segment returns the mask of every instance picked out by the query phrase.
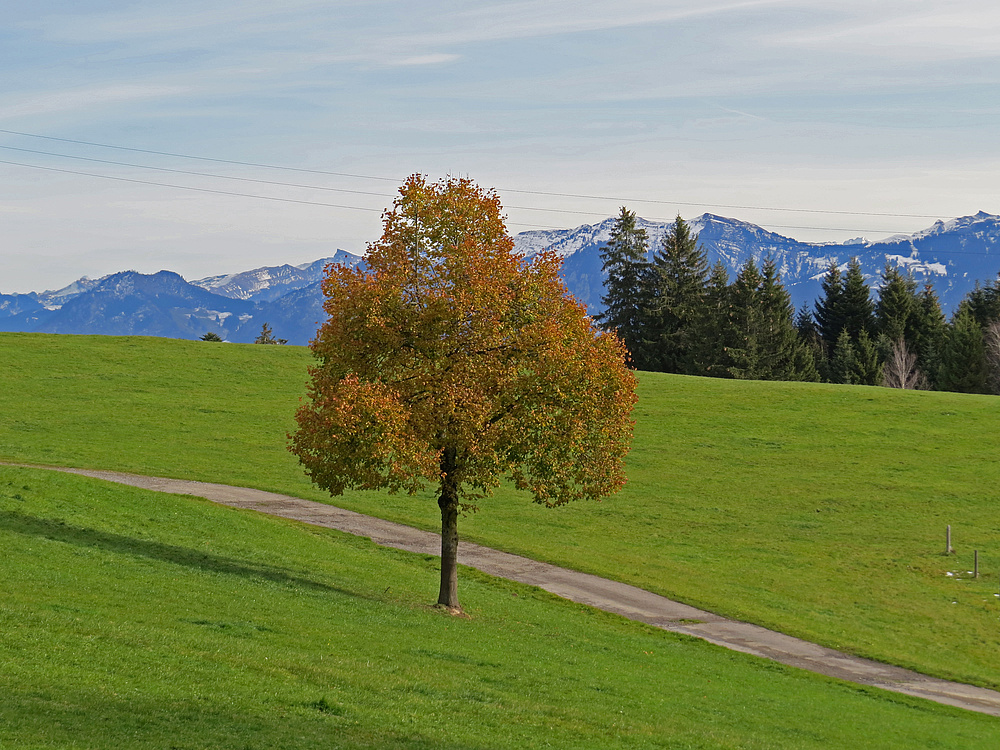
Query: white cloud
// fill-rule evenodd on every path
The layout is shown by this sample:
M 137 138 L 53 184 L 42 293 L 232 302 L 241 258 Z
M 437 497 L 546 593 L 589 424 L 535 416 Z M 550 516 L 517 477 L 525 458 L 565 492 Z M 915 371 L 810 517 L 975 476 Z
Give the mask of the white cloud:
M 174 86 L 151 86 L 123 84 L 57 91 L 25 97 L 12 101 L 0 101 L 0 120 L 35 115 L 87 108 L 99 105 L 180 95 L 189 91 L 188 87 Z

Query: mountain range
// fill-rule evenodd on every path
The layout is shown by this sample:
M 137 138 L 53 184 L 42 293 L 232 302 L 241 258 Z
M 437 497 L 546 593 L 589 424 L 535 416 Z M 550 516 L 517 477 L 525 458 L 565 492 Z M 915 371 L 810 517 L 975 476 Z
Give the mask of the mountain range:
M 363 257 L 338 249 L 332 256 L 299 266 L 281 265 L 188 281 L 166 269 L 151 275 L 126 270 L 94 280 L 85 277 L 60 290 L 22 294 L 0 294 L 0 331 L 32 331 L 56 333 L 159 336 L 194 339 L 212 331 L 231 342 L 252 342 L 265 323 L 291 344 L 307 344 L 323 316 L 320 283 L 326 264 L 355 266 L 364 262 Z M 831 263 L 843 265 L 854 256 L 874 288 L 887 262 L 908 270 L 919 284 L 932 283 L 946 310 L 952 309 L 979 282 L 992 283 L 1000 269 L 1000 216 L 983 212 L 938 223 L 913 235 L 897 235 L 873 242 L 861 238 L 845 243 L 804 243 L 766 230 L 749 223 L 708 213 L 689 221 L 711 264 L 722 260 L 732 279 L 750 256 L 759 264 L 769 257 L 775 261 L 795 305 L 812 304 L 821 293 L 820 281 Z M 535 230 L 515 235 L 515 250 L 527 257 L 549 248 L 563 258 L 562 275 L 571 293 L 586 304 L 592 315 L 602 311 L 603 279 L 600 254 L 611 233 L 615 219 L 611 217 L 597 224 L 562 230 Z M 660 246 L 670 224 L 638 219 L 650 238 L 650 255 Z

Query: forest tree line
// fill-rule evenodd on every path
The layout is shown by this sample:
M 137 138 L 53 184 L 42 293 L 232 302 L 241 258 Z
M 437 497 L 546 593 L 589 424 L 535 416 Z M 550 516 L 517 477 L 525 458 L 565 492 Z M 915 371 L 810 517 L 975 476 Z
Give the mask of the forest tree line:
M 796 312 L 773 259 L 759 265 L 750 257 L 731 281 L 722 261 L 709 268 L 706 253 L 679 215 L 650 257 L 648 235 L 637 223 L 635 214 L 622 207 L 602 256 L 606 280 L 605 311 L 596 318 L 604 328 L 616 331 L 629 350 L 634 369 L 705 376 L 765 380 L 795 380 L 1000 394 L 1000 279 L 970 291 L 947 321 L 931 283 L 919 288 L 913 277 L 887 262 L 878 290 L 874 295 L 854 258 L 844 268 L 832 263 L 824 276 L 820 298 Z

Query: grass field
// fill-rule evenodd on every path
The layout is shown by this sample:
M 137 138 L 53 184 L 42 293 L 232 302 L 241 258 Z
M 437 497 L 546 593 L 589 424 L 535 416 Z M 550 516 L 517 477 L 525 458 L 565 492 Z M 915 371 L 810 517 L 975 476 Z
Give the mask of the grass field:
M 424 604 L 437 576 L 436 559 L 377 547 L 366 540 L 183 497 L 158 494 L 54 472 L 0 467 L 0 732 L 2 748 L 156 748 L 160 749 L 381 748 L 860 748 L 991 748 L 1000 745 L 1000 722 L 990 717 L 855 687 L 724 650 L 556 599 L 545 592 L 463 570 L 463 594 L 471 619 L 456 618 Z
M 812 384 L 736 382 L 642 373 L 629 487 L 614 498 L 547 511 L 506 490 L 459 523 L 464 538 L 625 581 L 725 614 L 753 621 L 845 650 L 938 675 L 1000 687 L 1000 604 L 996 596 L 1000 562 L 1000 469 L 996 447 L 1000 398 Z M 304 348 L 223 345 L 137 338 L 65 337 L 3 333 L 0 344 L 0 456 L 9 460 L 114 469 L 239 484 L 328 501 L 309 484 L 283 446 L 311 356 Z M 353 492 L 335 501 L 342 506 L 427 528 L 437 528 L 437 508 L 431 498 Z M 945 525 L 952 524 L 957 555 L 943 556 Z M 980 550 L 981 579 L 970 580 L 973 548 Z M 433 600 L 433 582 L 423 598 Z

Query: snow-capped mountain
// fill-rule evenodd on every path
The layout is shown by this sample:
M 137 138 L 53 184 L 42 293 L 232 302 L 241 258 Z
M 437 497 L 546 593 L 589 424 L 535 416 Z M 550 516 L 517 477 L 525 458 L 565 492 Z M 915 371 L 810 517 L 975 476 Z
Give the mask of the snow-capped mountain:
M 129 334 L 197 339 L 209 330 L 232 342 L 252 342 L 266 321 L 277 336 L 295 344 L 307 344 L 323 317 L 320 281 L 324 267 L 330 263 L 353 266 L 364 262 L 362 257 L 338 250 L 334 256 L 298 266 L 287 265 L 261 268 L 188 282 L 169 270 L 146 276 L 130 270 L 94 280 L 85 277 L 60 290 L 37 293 L 0 295 L 0 331 L 38 331 L 60 333 Z M 952 310 L 977 282 L 991 283 L 1000 269 L 1000 216 L 982 213 L 937 223 L 912 235 L 898 235 L 874 242 L 861 238 L 845 243 L 804 243 L 738 220 L 706 214 L 689 221 L 711 263 L 722 260 L 732 279 L 750 256 L 759 264 L 769 257 L 775 261 L 796 306 L 813 303 L 820 294 L 820 281 L 831 263 L 845 264 L 854 256 L 874 288 L 886 263 L 908 269 L 919 283 L 932 282 L 946 310 Z M 516 251 L 528 257 L 549 247 L 563 257 L 562 275 L 570 291 L 594 313 L 602 310 L 603 280 L 600 254 L 612 231 L 614 217 L 593 225 L 584 225 L 573 229 L 525 232 L 514 237 Z M 650 237 L 650 255 L 660 246 L 670 224 L 638 220 Z
M 980 212 L 976 215 L 935 223 L 932 227 L 910 235 L 897 235 L 874 242 L 861 238 L 844 243 L 806 243 L 771 232 L 750 223 L 706 213 L 689 222 L 711 264 L 721 260 L 733 278 L 750 256 L 759 264 L 769 257 L 775 261 L 796 306 L 814 301 L 820 294 L 820 281 L 832 262 L 842 267 L 853 257 L 857 258 L 870 284 L 876 288 L 886 262 L 907 269 L 919 284 L 932 283 L 946 309 L 951 309 L 972 289 L 976 281 L 988 282 L 995 278 L 1000 267 L 1000 216 Z M 528 256 L 545 249 L 553 250 L 563 257 L 566 285 L 595 313 L 602 309 L 603 280 L 600 253 L 610 236 L 615 219 L 609 218 L 596 225 L 584 225 L 575 229 L 525 232 L 514 237 L 516 250 Z M 669 223 L 647 221 L 640 218 L 636 223 L 648 232 L 650 257 L 661 244 Z
M 354 266 L 363 261 L 363 257 L 338 249 L 334 256 L 297 266 L 287 265 L 264 267 L 237 273 L 209 277 L 189 282 L 213 293 L 236 299 L 250 299 L 258 301 L 267 301 L 274 300 L 291 291 L 306 287 L 319 281 L 322 277 L 324 268 L 330 264 Z

